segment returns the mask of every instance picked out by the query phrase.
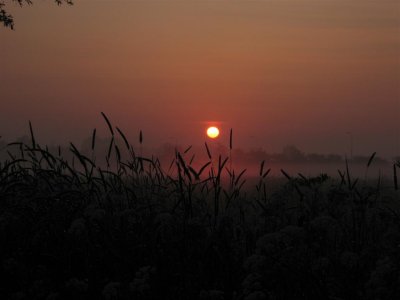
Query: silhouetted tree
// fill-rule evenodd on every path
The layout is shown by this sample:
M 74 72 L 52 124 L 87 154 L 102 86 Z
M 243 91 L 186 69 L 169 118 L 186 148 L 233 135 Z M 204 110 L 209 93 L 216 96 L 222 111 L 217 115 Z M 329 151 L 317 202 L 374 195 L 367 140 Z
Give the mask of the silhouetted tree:
M 292 145 L 288 145 L 283 148 L 282 153 L 284 159 L 290 161 L 303 161 L 305 158 L 305 156 L 303 152 L 299 150 L 296 146 Z
M 14 29 L 14 20 L 12 15 L 8 13 L 5 9 L 5 2 L 4 0 L 0 0 L 0 23 L 3 23 L 4 26 L 9 28 Z M 9 0 L 9 1 L 18 3 L 21 6 L 25 4 L 31 5 L 33 4 L 33 0 Z M 60 5 L 64 3 L 71 5 L 73 4 L 73 0 L 54 0 L 57 5 Z

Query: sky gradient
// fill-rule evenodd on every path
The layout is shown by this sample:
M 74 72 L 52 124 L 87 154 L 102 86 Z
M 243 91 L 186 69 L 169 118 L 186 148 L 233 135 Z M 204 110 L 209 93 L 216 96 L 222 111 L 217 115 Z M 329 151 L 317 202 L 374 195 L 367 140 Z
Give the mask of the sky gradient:
M 28 133 L 28 120 L 32 121 L 40 141 L 47 143 L 65 143 L 88 137 L 95 126 L 106 135 L 106 127 L 100 115 L 101 110 L 132 139 L 137 139 L 140 128 L 144 133 L 145 142 L 154 145 L 165 143 L 200 144 L 204 142 L 207 123 L 221 126 L 221 143 L 229 144 L 229 128 L 233 128 L 236 148 L 261 147 L 271 152 L 279 152 L 285 145 L 294 144 L 306 152 L 336 153 L 343 154 L 349 151 L 349 139 L 352 134 L 355 154 L 369 154 L 377 150 L 382 157 L 392 157 L 400 153 L 400 1 L 329 1 L 291 0 L 269 1 L 165 1 L 76 0 L 74 6 L 57 6 L 51 1 L 38 1 L 32 6 L 19 7 L 13 4 L 6 6 L 16 21 L 15 31 L 0 27 L 0 53 L 1 61 L 0 84 L 0 136 L 9 140 Z

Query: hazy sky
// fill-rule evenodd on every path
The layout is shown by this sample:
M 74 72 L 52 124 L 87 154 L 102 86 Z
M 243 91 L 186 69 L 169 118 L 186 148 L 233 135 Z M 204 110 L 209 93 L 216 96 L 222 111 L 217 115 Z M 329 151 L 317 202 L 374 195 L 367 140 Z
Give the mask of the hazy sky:
M 349 152 L 350 133 L 354 138 L 354 153 L 368 154 L 376 151 L 383 156 L 390 157 L 399 154 L 400 110 L 400 1 L 282 0 L 270 1 L 166 0 L 160 1 L 76 0 L 75 5 L 58 7 L 51 0 L 20 8 L 13 3 L 6 6 L 16 19 L 15 31 L 0 27 L 0 136 L 9 139 L 28 133 L 28 120 L 32 120 L 40 141 L 63 143 L 88 137 L 94 127 L 106 133 L 100 112 L 104 111 L 115 124 L 124 130 L 129 137 L 136 139 L 141 128 L 146 142 L 152 144 L 177 141 L 182 144 L 203 143 L 205 139 L 204 131 L 208 123 L 215 122 L 222 127 L 221 142 L 228 144 L 228 129 L 233 127 L 235 147 L 262 147 L 268 151 L 280 151 L 283 145 L 294 144 L 306 152 L 339 153 Z

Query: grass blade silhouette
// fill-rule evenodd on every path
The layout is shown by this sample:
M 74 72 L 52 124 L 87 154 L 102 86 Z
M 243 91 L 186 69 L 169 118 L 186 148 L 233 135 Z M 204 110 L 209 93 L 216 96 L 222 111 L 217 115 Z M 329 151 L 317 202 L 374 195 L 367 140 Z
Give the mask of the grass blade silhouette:
M 105 120 L 112 135 L 114 136 L 114 132 L 111 124 L 109 120 L 106 115 L 102 112 L 101 113 L 102 115 Z

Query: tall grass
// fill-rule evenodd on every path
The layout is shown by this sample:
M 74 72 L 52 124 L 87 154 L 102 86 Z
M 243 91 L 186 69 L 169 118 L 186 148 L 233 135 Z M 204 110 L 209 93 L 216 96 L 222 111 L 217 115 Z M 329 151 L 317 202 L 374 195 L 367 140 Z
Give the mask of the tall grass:
M 395 163 L 393 169 L 394 184 L 382 182 L 382 178 L 360 180 L 353 178 L 347 159 L 338 180 L 324 174 L 314 177 L 307 177 L 300 173 L 295 176 L 281 169 L 284 179 L 270 178 L 271 168 L 261 161 L 257 182 L 252 188 L 246 181 L 246 170 L 235 172 L 232 159 L 233 137 L 230 130 L 229 157 L 215 156 L 205 142 L 205 150 L 208 160 L 198 167 L 190 146 L 183 151 L 176 150 L 169 168 L 165 169 L 157 158 L 143 156 L 143 132 L 139 132 L 139 154 L 121 129 L 113 125 L 106 115 L 102 113 L 111 137 L 104 157 L 99 157 L 96 149 L 97 130 L 93 129 L 90 153 L 84 153 L 72 142 L 68 154 L 38 145 L 31 122 L 29 126 L 31 143 L 12 143 L 8 145 L 9 159 L 0 162 L 0 250 L 2 283 L 0 290 L 5 299 L 282 299 L 398 299 L 400 217 L 400 211 L 396 169 L 400 165 Z M 374 152 L 366 165 L 366 174 L 375 156 Z

